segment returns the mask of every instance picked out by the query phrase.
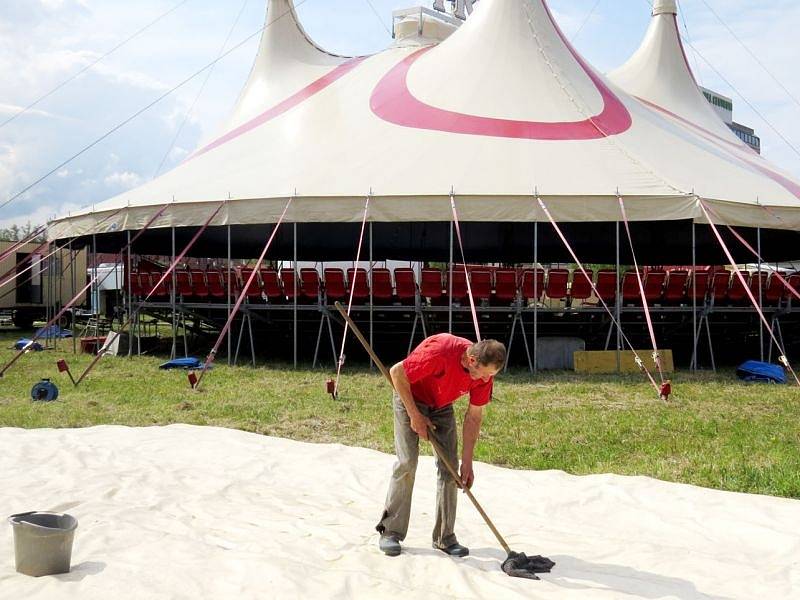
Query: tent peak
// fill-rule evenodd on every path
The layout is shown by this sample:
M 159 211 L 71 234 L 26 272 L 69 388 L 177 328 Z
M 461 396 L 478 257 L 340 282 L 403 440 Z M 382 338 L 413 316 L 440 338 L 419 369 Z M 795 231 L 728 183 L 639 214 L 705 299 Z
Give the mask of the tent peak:
M 652 15 L 655 16 L 662 14 L 670 14 L 677 15 L 678 12 L 677 7 L 677 0 L 653 0 Z

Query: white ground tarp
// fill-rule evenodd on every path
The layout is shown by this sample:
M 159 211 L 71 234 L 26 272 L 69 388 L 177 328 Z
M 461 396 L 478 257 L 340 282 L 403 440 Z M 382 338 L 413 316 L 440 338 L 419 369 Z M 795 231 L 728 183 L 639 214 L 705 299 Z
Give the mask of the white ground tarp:
M 270 0 L 263 39 L 251 76 L 232 114 L 219 133 L 174 170 L 135 189 L 54 222 L 49 235 L 60 237 L 141 227 L 160 205 L 172 204 L 153 227 L 200 225 L 221 200 L 231 199 L 213 224 L 275 223 L 289 197 L 294 197 L 286 219 L 301 222 L 360 221 L 365 197 L 371 193 L 371 221 L 450 221 L 449 193 L 454 192 L 462 221 L 546 221 L 533 196 L 540 193 L 555 218 L 564 221 L 613 221 L 621 217 L 615 194 L 625 195 L 631 220 L 703 219 L 695 196 L 708 200 L 729 224 L 783 228 L 800 228 L 800 184 L 758 156 L 717 123 L 708 123 L 714 112 L 693 110 L 680 117 L 672 103 L 633 88 L 627 93 L 628 80 L 618 75 L 619 86 L 595 71 L 570 45 L 542 0 L 481 0 L 467 22 L 441 43 L 405 38 L 376 55 L 348 59 L 331 55 L 314 45 L 299 25 L 290 0 Z M 657 40 L 645 43 L 672 54 L 668 72 L 651 53 L 641 52 L 636 59 L 668 92 L 682 56 L 675 31 L 662 28 Z M 98 225 L 99 220 L 122 206 L 120 214 Z
M 510 578 L 498 569 L 504 553 L 467 499 L 461 495 L 456 533 L 472 549 L 469 558 L 454 560 L 431 548 L 436 470 L 430 457 L 420 460 L 410 528 L 403 555 L 391 559 L 379 553 L 375 529 L 394 457 L 374 451 L 331 444 L 308 444 L 220 428 L 174 425 L 166 427 L 130 428 L 115 426 L 53 430 L 0 429 L 0 505 L 9 514 L 32 510 L 66 511 L 80 520 L 74 543 L 72 573 L 35 579 L 14 572 L 10 527 L 6 527 L 0 559 L 0 598 L 105 600 L 314 598 L 499 599 L 617 600 L 624 598 L 699 600 L 795 599 L 800 588 L 800 533 L 800 501 L 716 491 L 639 477 L 607 475 L 576 477 L 557 471 L 516 471 L 477 463 L 476 494 L 514 550 L 550 555 L 558 565 L 538 582 Z

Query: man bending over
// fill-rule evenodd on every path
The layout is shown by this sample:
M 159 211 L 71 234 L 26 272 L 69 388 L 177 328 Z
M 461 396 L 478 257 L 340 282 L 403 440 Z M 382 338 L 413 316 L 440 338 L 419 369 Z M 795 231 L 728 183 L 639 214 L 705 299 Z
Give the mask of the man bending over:
M 400 542 L 405 538 L 408 529 L 412 496 L 419 451 L 419 438 L 427 439 L 431 434 L 452 466 L 456 467 L 458 442 L 453 406 L 455 400 L 469 392 L 469 405 L 464 419 L 460 482 L 454 481 L 444 464 L 437 459 L 438 478 L 435 522 L 433 532 L 433 547 L 453 556 L 466 557 L 470 550 L 458 543 L 454 530 L 458 486 L 472 487 L 473 481 L 473 453 L 480 431 L 483 407 L 491 400 L 493 378 L 505 363 L 506 350 L 503 344 L 495 340 L 484 340 L 477 343 L 449 334 L 438 334 L 427 338 L 404 360 L 389 369 L 395 388 L 393 399 L 395 448 L 398 459 L 394 466 L 382 517 L 376 528 L 380 534 L 379 547 L 388 556 L 398 556 L 401 551 Z

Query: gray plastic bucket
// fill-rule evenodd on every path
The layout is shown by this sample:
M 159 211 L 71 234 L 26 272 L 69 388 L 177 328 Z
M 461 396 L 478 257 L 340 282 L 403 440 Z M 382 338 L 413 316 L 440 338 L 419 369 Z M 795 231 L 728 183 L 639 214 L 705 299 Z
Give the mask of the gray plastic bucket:
M 69 572 L 74 534 L 79 522 L 71 515 L 60 513 L 34 511 L 12 515 L 8 519 L 13 527 L 16 571 L 34 577 Z

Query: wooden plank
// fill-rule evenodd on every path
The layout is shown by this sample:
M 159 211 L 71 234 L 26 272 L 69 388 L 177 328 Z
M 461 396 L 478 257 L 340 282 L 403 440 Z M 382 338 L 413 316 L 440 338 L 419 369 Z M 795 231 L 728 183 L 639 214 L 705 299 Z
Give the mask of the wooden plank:
M 585 373 L 613 373 L 617 371 L 616 351 L 575 351 L 574 356 L 574 368 L 576 372 Z M 640 368 L 636 365 L 633 351 L 621 351 L 620 356 L 620 371 L 624 373 L 638 372 Z M 673 357 L 670 349 L 660 349 L 662 369 L 667 373 L 671 373 L 674 369 Z M 652 356 L 652 350 L 636 350 L 648 369 L 653 373 L 657 372 Z

